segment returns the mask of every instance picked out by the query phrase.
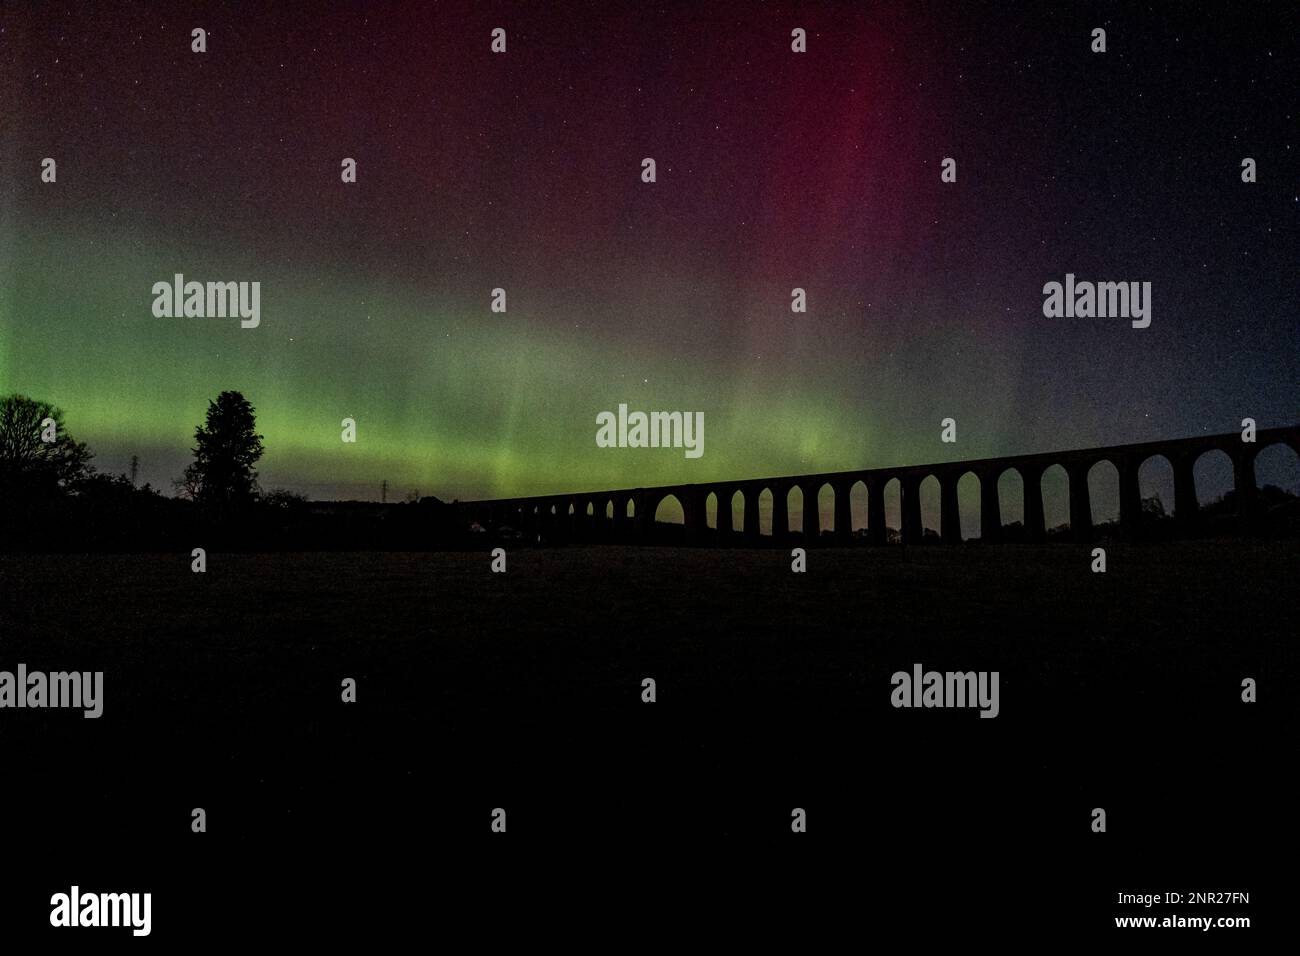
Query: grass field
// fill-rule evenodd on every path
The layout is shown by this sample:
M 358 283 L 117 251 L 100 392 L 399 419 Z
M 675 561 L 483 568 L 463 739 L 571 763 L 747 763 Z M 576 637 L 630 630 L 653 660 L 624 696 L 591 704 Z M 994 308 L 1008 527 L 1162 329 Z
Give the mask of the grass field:
M 788 838 L 791 807 L 806 807 L 818 833 L 834 828 L 837 847 L 888 854 L 958 846 L 1028 861 L 1077 855 L 1072 873 L 1092 867 L 1162 865 L 1250 866 L 1270 848 L 1270 808 L 1281 800 L 1283 768 L 1294 759 L 1295 712 L 1282 688 L 1294 669 L 1297 545 L 1291 542 L 1204 541 L 1108 549 L 1106 574 L 1092 574 L 1090 549 L 1070 545 L 812 550 L 806 574 L 792 574 L 788 551 L 597 547 L 510 552 L 506 574 L 490 574 L 487 553 L 209 554 L 206 574 L 191 573 L 189 554 L 0 556 L 0 669 L 104 670 L 105 712 L 98 721 L 64 711 L 0 711 L 0 735 L 9 761 L 40 786 L 6 792 L 5 812 L 48 840 L 71 820 L 113 820 L 103 845 L 126 839 L 146 857 L 188 846 L 191 807 L 208 810 L 205 852 L 239 852 L 266 845 L 369 845 L 435 837 L 442 852 L 478 845 L 493 807 L 508 807 L 510 832 L 526 843 L 591 850 L 665 840 L 731 838 L 737 846 L 777 845 Z M 894 709 L 889 676 L 916 663 L 932 669 L 1000 672 L 1000 716 L 979 720 L 976 711 Z M 1112 856 L 1098 856 L 1088 812 L 1108 808 Z M 1259 703 L 1240 701 L 1242 678 L 1258 680 Z M 358 702 L 342 704 L 340 682 L 356 679 Z M 641 702 L 642 678 L 657 681 L 657 702 Z

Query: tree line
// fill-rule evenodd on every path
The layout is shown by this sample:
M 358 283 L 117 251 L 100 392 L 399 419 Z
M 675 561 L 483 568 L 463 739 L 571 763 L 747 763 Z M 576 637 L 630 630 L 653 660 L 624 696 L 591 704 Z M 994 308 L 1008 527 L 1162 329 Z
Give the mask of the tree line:
M 309 502 L 306 496 L 285 489 L 262 490 L 256 466 L 264 453 L 263 436 L 257 432 L 256 410 L 240 391 L 227 390 L 209 402 L 204 419 L 195 428 L 191 461 L 173 482 L 170 496 L 148 484 L 138 488 L 133 476 L 97 471 L 93 452 L 71 434 L 63 411 L 53 403 L 15 393 L 0 397 L 0 551 L 179 551 L 186 554 L 194 547 L 236 551 L 299 550 L 418 550 L 467 547 L 474 543 L 451 509 L 432 497 L 390 505 L 367 502 Z
M 0 540 L 8 549 L 42 549 L 84 546 L 148 544 L 167 547 L 172 536 L 230 524 L 230 531 L 241 531 L 240 525 L 270 509 L 281 510 L 305 503 L 305 497 L 286 491 L 261 492 L 255 467 L 264 450 L 252 404 L 238 391 L 223 391 L 207 408 L 205 419 L 196 427 L 192 461 L 172 484 L 176 495 L 168 497 L 148 484 L 138 488 L 132 477 L 97 471 L 92 450 L 72 435 L 62 409 L 48 401 L 16 393 L 0 397 Z

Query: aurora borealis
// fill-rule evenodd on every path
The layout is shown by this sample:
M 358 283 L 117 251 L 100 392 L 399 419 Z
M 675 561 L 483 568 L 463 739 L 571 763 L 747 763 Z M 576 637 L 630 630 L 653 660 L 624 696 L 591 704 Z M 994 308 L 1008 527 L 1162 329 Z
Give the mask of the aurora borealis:
M 378 498 L 381 481 L 448 500 L 849 469 L 1233 431 L 1247 415 L 1264 427 L 1294 423 L 1299 367 L 1295 13 L 1242 11 L 1231 39 L 1195 12 L 949 10 L 946 4 L 895 4 L 873 9 L 676 5 L 456 3 L 266 11 L 232 4 L 79 13 L 10 9 L 0 23 L 0 386 L 56 402 L 104 471 L 141 457 L 141 480 L 166 488 L 182 469 L 208 399 L 237 388 L 255 405 L 266 446 L 261 483 L 325 498 Z M 1067 273 L 1153 283 L 1153 324 L 1140 331 L 1121 320 L 1044 318 L 1041 287 Z M 704 412 L 708 453 L 596 448 L 596 416 L 621 404 Z M 244 331 L 234 319 L 155 319 L 150 287 L 178 272 L 197 279 L 260 281 L 262 325 Z M 1108 29 L 1108 53 L 1088 51 L 1092 27 Z M 940 444 L 940 420 L 957 419 L 958 444 Z M 940 183 L 939 162 L 957 159 L 958 182 Z M 808 30 L 808 53 L 790 52 L 794 26 Z M 190 52 L 191 28 L 207 29 L 207 53 Z M 807 289 L 808 313 L 790 312 L 792 288 Z M 508 31 L 507 53 L 489 52 L 492 28 Z M 357 159 L 357 183 L 339 181 L 342 158 Z M 340 442 L 342 418 L 357 420 L 357 444 Z M 1258 161 L 1258 183 L 1241 182 L 1240 160 Z M 40 182 L 42 158 L 57 160 L 57 182 Z M 657 182 L 640 182 L 642 158 L 656 159 Z M 496 287 L 509 295 L 505 315 L 488 310 Z

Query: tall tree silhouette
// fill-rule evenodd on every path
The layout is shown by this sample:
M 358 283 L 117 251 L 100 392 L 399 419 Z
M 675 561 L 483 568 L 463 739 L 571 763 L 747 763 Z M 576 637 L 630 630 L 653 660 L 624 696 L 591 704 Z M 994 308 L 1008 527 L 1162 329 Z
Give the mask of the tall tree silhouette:
M 197 427 L 195 435 L 194 462 L 185 469 L 184 477 L 177 483 L 182 492 L 204 506 L 217 511 L 235 510 L 252 502 L 258 491 L 257 474 L 253 467 L 263 454 L 262 436 L 255 433 L 255 410 L 239 391 L 223 391 L 208 407 L 205 423 Z
M 89 464 L 92 455 L 83 443 L 75 441 L 65 428 L 62 411 L 48 402 L 15 393 L 0 398 L 0 490 L 12 504 L 18 504 L 34 495 L 56 494 L 93 471 Z

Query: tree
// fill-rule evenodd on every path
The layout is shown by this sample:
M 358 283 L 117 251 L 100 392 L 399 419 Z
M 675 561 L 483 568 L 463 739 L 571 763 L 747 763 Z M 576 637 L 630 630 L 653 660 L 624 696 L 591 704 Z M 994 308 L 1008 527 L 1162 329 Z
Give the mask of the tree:
M 255 409 L 238 391 L 223 391 L 215 401 L 209 402 L 205 423 L 197 428 L 195 434 L 194 462 L 185 469 L 183 478 L 175 482 L 181 493 L 202 505 L 218 511 L 228 511 L 251 504 L 258 492 L 257 474 L 253 467 L 263 454 L 262 436 L 255 433 Z
M 92 473 L 94 469 L 89 464 L 92 454 L 84 444 L 74 440 L 65 427 L 62 410 L 47 402 L 14 393 L 0 398 L 0 490 L 12 503 L 37 494 L 53 494 L 66 490 L 70 485 Z
M 310 502 L 309 497 L 305 494 L 286 489 L 275 489 L 262 495 L 260 499 L 263 505 L 274 509 L 290 511 L 299 510 Z
M 1162 501 L 1157 491 L 1148 497 L 1142 497 L 1141 502 L 1141 511 L 1143 515 L 1150 519 L 1161 519 L 1165 517 L 1166 513 Z

